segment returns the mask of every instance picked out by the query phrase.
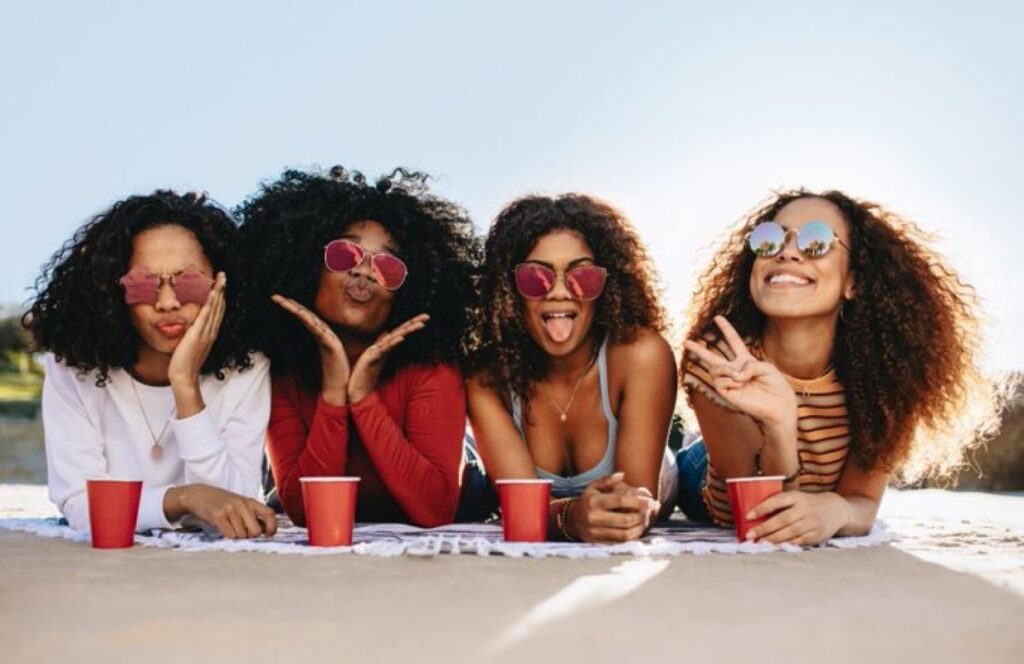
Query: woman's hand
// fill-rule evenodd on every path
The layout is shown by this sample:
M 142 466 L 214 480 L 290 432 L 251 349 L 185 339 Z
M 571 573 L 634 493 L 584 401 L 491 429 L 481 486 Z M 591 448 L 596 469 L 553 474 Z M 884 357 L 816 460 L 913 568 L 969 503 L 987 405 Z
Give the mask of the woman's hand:
M 608 542 L 613 543 L 637 540 L 644 534 L 656 518 L 660 503 L 652 497 L 647 490 L 634 488 L 624 482 L 624 473 L 619 472 L 594 481 L 584 491 L 569 510 L 566 528 L 579 539 L 586 542 Z
M 187 330 L 172 354 L 168 368 L 168 375 L 175 398 L 176 416 L 181 419 L 189 417 L 201 411 L 204 406 L 199 387 L 199 379 L 202 368 L 217 337 L 224 315 L 226 305 L 224 295 L 226 284 L 226 274 L 220 271 L 217 276 L 213 287 L 197 316 Z
M 350 403 L 358 402 L 367 396 L 376 388 L 376 384 L 388 353 L 405 339 L 410 334 L 422 329 L 430 316 L 426 314 L 420 314 L 400 325 L 393 330 L 381 334 L 372 345 L 367 348 L 359 357 L 353 369 L 348 385 L 347 395 Z
M 222 489 L 202 484 L 193 484 L 169 489 L 164 496 L 164 510 L 168 520 L 175 521 L 185 514 L 191 514 L 203 521 L 212 525 L 225 537 L 229 539 L 253 538 L 262 535 L 273 536 L 277 529 L 277 520 L 273 510 L 260 502 Z
M 756 519 L 766 515 L 772 515 L 763 523 L 748 530 L 747 539 L 752 541 L 763 540 L 774 544 L 787 543 L 803 546 L 813 546 L 826 541 L 838 532 L 850 520 L 850 509 L 846 499 L 835 493 L 830 492 L 815 494 L 797 491 L 787 491 L 767 498 L 748 512 L 747 519 Z
M 276 294 L 270 298 L 274 302 L 293 315 L 312 333 L 318 344 L 320 356 L 322 376 L 321 385 L 321 397 L 327 404 L 339 406 L 348 404 L 347 388 L 350 376 L 350 365 L 342 342 L 330 327 L 310 309 L 289 298 Z
M 692 340 L 685 340 L 684 345 L 687 350 L 700 358 L 709 368 L 717 392 L 732 405 L 773 429 L 796 428 L 797 404 L 795 393 L 783 374 L 772 363 L 758 360 L 751 354 L 739 335 L 724 317 L 716 316 L 715 321 L 734 355 L 734 359 L 730 361 Z

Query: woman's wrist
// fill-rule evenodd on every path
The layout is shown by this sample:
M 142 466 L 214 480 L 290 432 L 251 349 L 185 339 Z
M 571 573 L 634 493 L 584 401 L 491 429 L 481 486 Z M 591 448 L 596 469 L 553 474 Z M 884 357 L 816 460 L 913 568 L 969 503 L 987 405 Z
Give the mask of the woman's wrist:
M 172 486 L 165 492 L 163 500 L 163 508 L 164 514 L 167 520 L 172 523 L 177 521 L 189 511 L 186 507 L 188 488 L 187 486 Z
M 350 387 L 347 394 L 348 404 L 354 404 L 359 402 L 366 398 L 373 390 L 353 389 Z
M 870 525 L 865 529 L 859 527 L 856 521 L 856 513 L 850 500 L 835 492 L 829 492 L 820 495 L 829 502 L 831 518 L 830 529 L 833 532 L 829 535 L 862 534 L 870 530 Z
M 202 411 L 205 406 L 199 386 L 198 377 L 188 379 L 171 379 L 171 385 L 175 403 L 175 418 L 184 419 L 192 416 Z
M 796 483 L 802 471 L 802 466 L 798 451 L 797 438 L 797 429 L 795 421 L 791 424 L 774 428 L 765 426 L 763 430 L 764 440 L 762 448 L 757 456 L 757 471 L 762 474 L 781 475 L 786 478 L 783 484 L 791 484 Z
M 579 502 L 577 498 L 568 498 L 560 501 L 556 508 L 555 516 L 556 526 L 559 535 L 566 541 L 577 542 L 581 541 L 574 526 L 571 523 L 571 519 L 570 514 L 574 511 L 575 505 Z
M 323 387 L 321 391 L 321 399 L 330 406 L 346 406 L 349 402 L 347 391 L 344 387 Z

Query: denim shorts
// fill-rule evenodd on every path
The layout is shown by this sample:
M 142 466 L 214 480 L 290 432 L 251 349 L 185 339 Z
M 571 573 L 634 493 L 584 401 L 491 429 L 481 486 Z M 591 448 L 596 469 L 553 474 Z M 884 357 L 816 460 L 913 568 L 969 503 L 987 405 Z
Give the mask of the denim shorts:
M 679 451 L 676 457 L 679 477 L 677 504 L 689 520 L 704 523 L 713 523 L 713 519 L 704 502 L 702 494 L 707 479 L 708 465 L 708 456 L 706 446 L 702 438 L 698 437 Z

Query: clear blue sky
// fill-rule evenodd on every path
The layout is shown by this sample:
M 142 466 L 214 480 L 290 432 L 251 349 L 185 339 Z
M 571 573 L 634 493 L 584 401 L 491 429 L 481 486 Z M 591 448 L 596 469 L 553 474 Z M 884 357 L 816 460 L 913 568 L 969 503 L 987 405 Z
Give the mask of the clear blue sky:
M 989 354 L 994 366 L 1024 368 L 1016 349 L 1023 334 L 1024 231 L 1018 202 L 1024 173 L 1024 8 L 1011 2 L 714 3 L 710 2 L 432 3 L 308 3 L 285 11 L 281 2 L 161 3 L 5 3 L 0 11 L 0 193 L 3 199 L 0 303 L 21 303 L 39 267 L 83 219 L 127 194 L 165 187 L 204 189 L 231 207 L 287 166 L 341 163 L 373 175 L 402 164 L 437 175 L 436 188 L 468 208 L 482 232 L 502 205 L 522 193 L 582 190 L 605 197 L 626 211 L 649 243 L 666 284 L 668 302 L 678 319 L 712 241 L 772 188 L 795 184 L 838 188 L 885 203 L 941 235 L 940 247 L 981 292 L 991 320 Z

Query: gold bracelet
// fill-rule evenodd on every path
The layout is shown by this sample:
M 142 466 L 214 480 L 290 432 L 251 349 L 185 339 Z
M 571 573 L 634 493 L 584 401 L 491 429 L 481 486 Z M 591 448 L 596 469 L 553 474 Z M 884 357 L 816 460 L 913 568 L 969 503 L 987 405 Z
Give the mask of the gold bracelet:
M 560 533 L 566 541 L 573 542 L 580 542 L 579 539 L 570 534 L 566 526 L 568 511 L 574 503 L 578 502 L 578 498 L 569 498 L 563 502 L 556 514 L 556 524 Z

